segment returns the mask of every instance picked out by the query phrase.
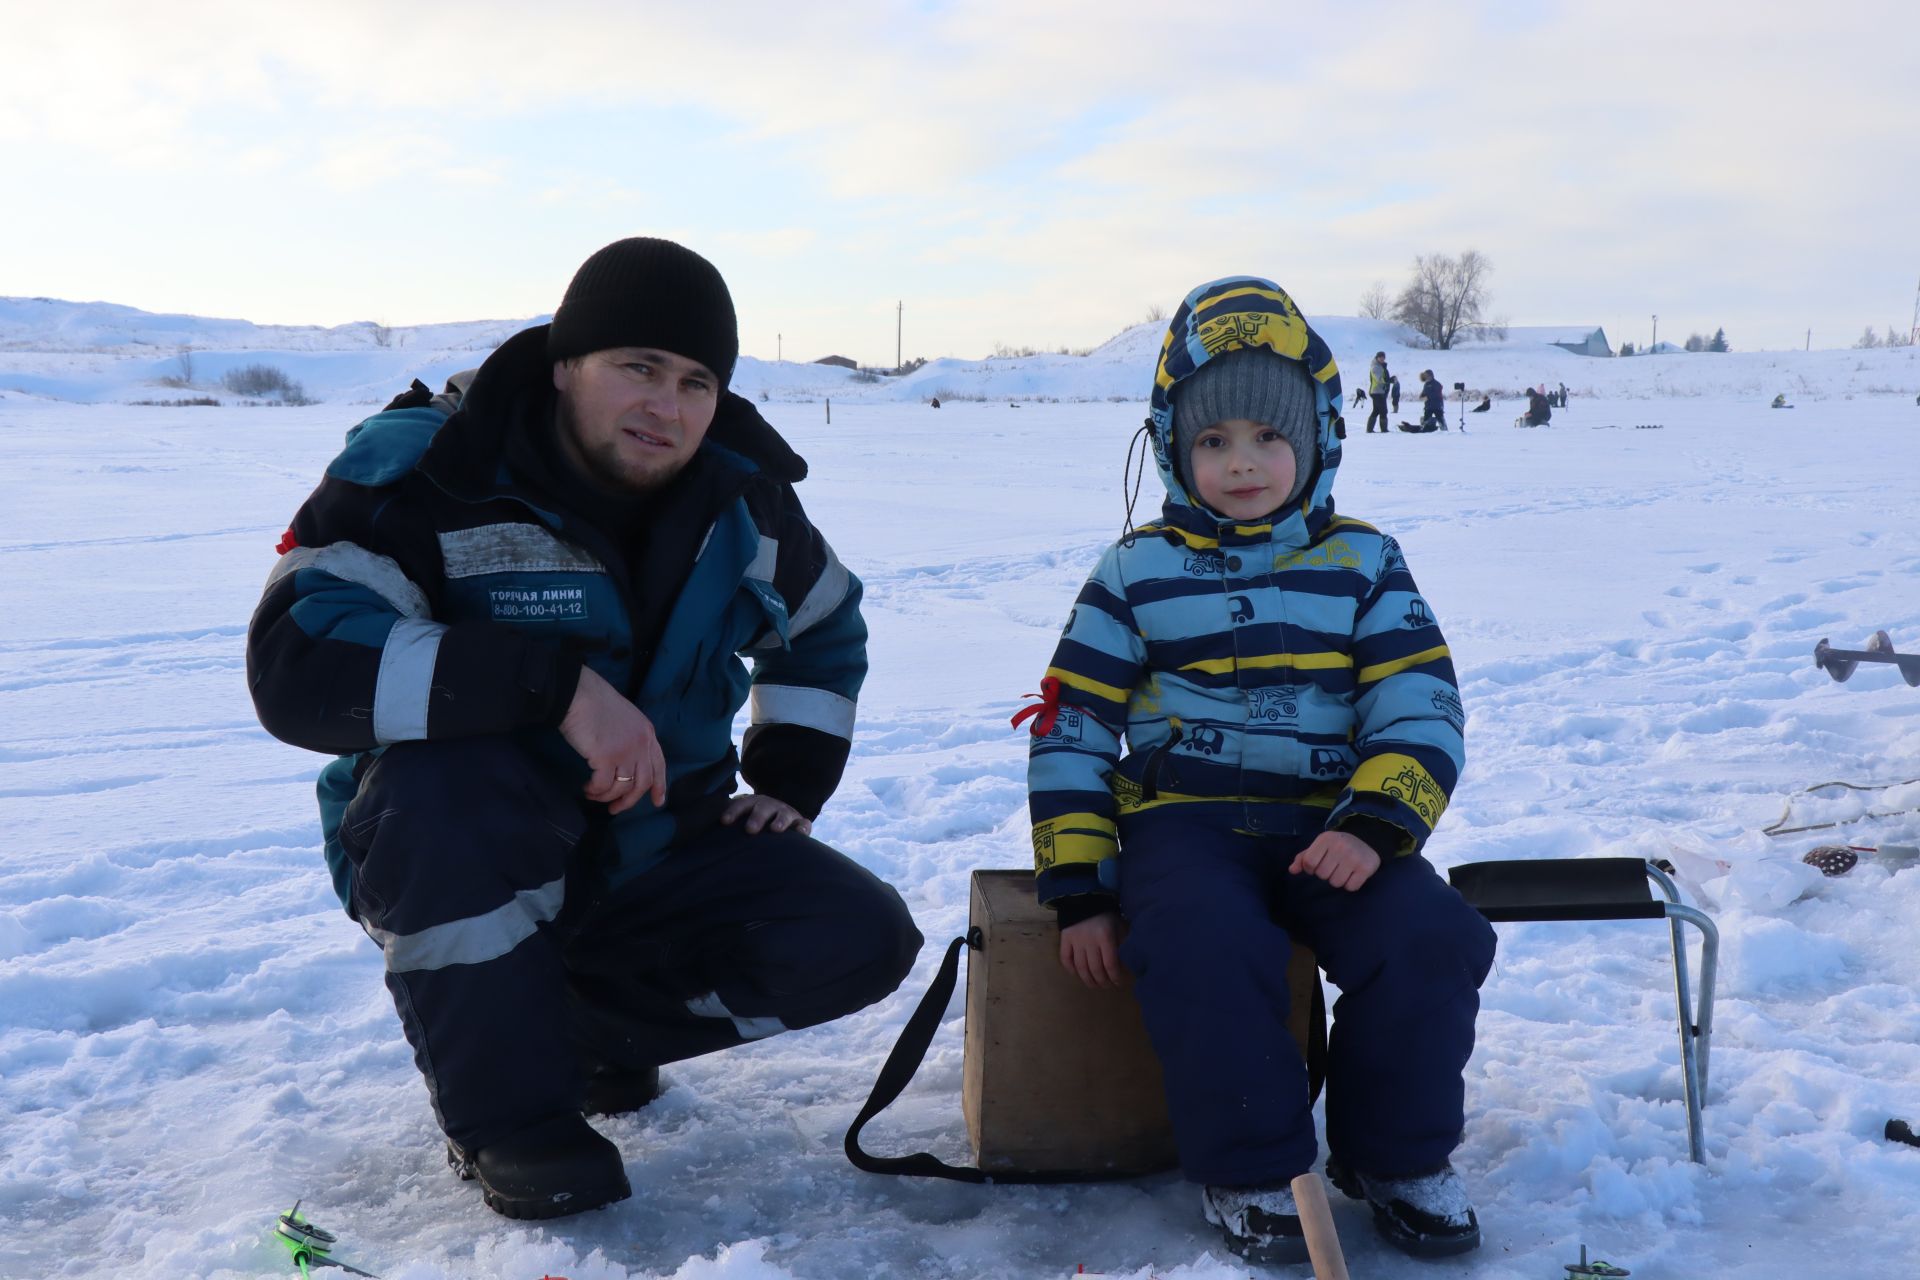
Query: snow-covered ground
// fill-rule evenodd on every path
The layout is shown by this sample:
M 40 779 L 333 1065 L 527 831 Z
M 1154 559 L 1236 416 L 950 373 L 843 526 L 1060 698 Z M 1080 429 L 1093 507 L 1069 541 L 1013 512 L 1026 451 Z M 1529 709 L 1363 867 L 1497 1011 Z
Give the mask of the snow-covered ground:
M 380 979 L 379 953 L 337 909 L 320 861 L 311 783 L 322 759 L 275 743 L 255 724 L 245 686 L 242 634 L 280 533 L 359 409 L 149 408 L 0 395 L 0 1277 L 267 1277 L 289 1272 L 267 1230 L 292 1201 L 343 1238 L 339 1254 L 392 1280 L 1068 1276 L 1076 1271 L 1197 1280 L 1242 1276 L 1200 1218 L 1195 1191 L 1170 1176 L 1105 1187 L 985 1188 L 864 1176 L 845 1163 L 839 1139 L 965 910 L 968 872 L 1025 863 L 1024 744 L 1006 720 L 1038 678 L 1080 579 L 1121 523 L 1121 462 L 1151 358 L 1129 353 L 1118 403 L 844 401 L 766 405 L 814 468 L 802 497 L 866 585 L 873 664 L 850 774 L 816 832 L 900 887 L 931 942 L 900 994 L 842 1023 L 667 1069 L 671 1088 L 651 1109 L 604 1125 L 626 1155 L 636 1195 L 611 1209 L 536 1227 L 502 1221 L 444 1169 L 428 1106 Z M 1359 1206 L 1334 1205 L 1355 1276 L 1545 1279 L 1587 1246 L 1642 1277 L 1901 1277 L 1920 1248 L 1920 1152 L 1880 1139 L 1889 1115 L 1920 1119 L 1920 872 L 1875 859 L 1790 901 L 1793 860 L 1827 836 L 1867 845 L 1920 843 L 1914 812 L 1773 840 L 1760 833 L 1788 806 L 1808 823 L 1920 808 L 1920 785 L 1795 796 L 1809 784 L 1920 779 L 1920 695 L 1881 665 L 1835 685 L 1809 661 L 1816 640 L 1857 644 L 1878 627 L 1920 650 L 1919 387 L 1909 353 L 1812 353 L 1808 402 L 1791 414 L 1763 409 L 1777 378 L 1654 399 L 1649 361 L 1465 352 L 1398 359 L 1404 380 L 1432 358 L 1446 379 L 1549 378 L 1592 390 L 1541 432 L 1511 429 L 1512 410 L 1469 418 L 1469 434 L 1351 436 L 1340 505 L 1397 533 L 1451 640 L 1470 712 L 1469 769 L 1429 854 L 1441 866 L 1494 857 L 1682 854 L 1731 861 L 1733 873 L 1708 887 L 1725 940 L 1702 1169 L 1688 1163 L 1664 928 L 1629 924 L 1507 925 L 1485 996 L 1459 1163 L 1476 1195 L 1487 1244 L 1456 1263 L 1414 1264 L 1376 1243 Z M 964 1158 L 958 1000 L 926 1067 L 868 1145 Z M 1672 368 L 1724 370 L 1787 356 L 1671 357 Z M 1030 393 L 1070 400 L 1086 384 L 1063 372 Z

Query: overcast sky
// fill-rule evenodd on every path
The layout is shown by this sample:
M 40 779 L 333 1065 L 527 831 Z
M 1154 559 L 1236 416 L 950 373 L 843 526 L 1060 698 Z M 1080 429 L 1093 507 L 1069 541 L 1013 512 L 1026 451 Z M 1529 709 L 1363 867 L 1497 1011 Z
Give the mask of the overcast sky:
M 1706 333 L 1723 324 L 1736 349 L 1849 345 L 1866 325 L 1907 327 L 1920 281 L 1920 1 L 1395 3 L 1194 5 L 1030 0 L 580 2 L 22 3 L 0 5 L 0 291 L 281 323 L 414 322 L 527 316 L 552 309 L 577 263 L 602 244 L 633 233 L 677 238 L 716 261 L 733 286 L 745 354 L 892 363 L 897 302 L 904 302 L 905 354 L 983 356 L 995 345 L 1091 346 L 1210 277 L 1245 271 L 1278 279 L 1308 312 L 1353 314 L 1371 282 L 1399 287 L 1416 253 L 1477 248 L 1494 262 L 1491 314 L 1517 324 L 1602 323 L 1613 342 Z

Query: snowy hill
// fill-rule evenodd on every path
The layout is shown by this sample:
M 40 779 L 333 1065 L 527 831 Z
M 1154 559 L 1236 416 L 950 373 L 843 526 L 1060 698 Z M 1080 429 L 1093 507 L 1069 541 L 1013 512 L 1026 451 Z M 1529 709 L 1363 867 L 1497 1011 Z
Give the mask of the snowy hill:
M 78 303 L 45 298 L 0 298 L 0 351 L 83 352 L 136 348 L 254 351 L 346 351 L 362 348 L 414 347 L 432 350 L 491 350 L 515 331 L 549 317 L 512 321 L 479 321 L 393 328 L 366 321 L 332 327 L 261 325 L 242 320 L 151 313 L 116 304 L 98 302 Z
M 228 399 L 221 378 L 237 367 L 265 363 L 298 382 L 311 400 L 360 404 L 382 404 L 416 377 L 436 388 L 452 373 L 473 366 L 510 334 L 547 318 L 417 326 L 262 326 L 243 321 L 148 313 L 112 304 L 0 297 L 0 400 L 10 395 L 69 401 L 122 403 L 203 396 Z M 1591 398 L 1718 397 L 1766 401 L 1783 391 L 1792 399 L 1920 395 L 1920 349 L 1705 353 L 1611 359 L 1582 357 L 1520 335 L 1505 342 L 1476 342 L 1448 352 L 1421 350 L 1405 325 L 1352 317 L 1314 316 L 1311 321 L 1331 345 L 1351 395 L 1375 350 L 1384 350 L 1408 397 L 1418 402 L 1417 372 L 1431 366 L 1449 390 L 1455 380 L 1503 400 L 1529 385 L 1566 383 L 1576 401 Z M 767 401 L 1144 401 L 1165 327 L 1152 321 L 1130 327 L 1084 356 L 1045 354 L 976 360 L 938 359 L 905 377 L 875 377 L 831 366 L 741 358 L 734 389 Z

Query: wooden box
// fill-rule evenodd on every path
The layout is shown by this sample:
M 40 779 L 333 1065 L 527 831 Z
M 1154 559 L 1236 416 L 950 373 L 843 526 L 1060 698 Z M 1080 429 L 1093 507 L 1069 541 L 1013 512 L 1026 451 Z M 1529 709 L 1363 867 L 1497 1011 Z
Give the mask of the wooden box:
M 1051 910 L 1036 902 L 1032 872 L 987 870 L 973 873 L 970 921 L 979 934 L 968 958 L 963 1108 L 977 1165 L 986 1172 L 1117 1174 L 1151 1172 L 1173 1167 L 1177 1158 L 1158 1064 L 1131 989 L 1091 990 L 1059 964 L 1059 930 Z M 1297 1044 L 1307 1045 L 1310 1068 L 1317 1068 L 1324 1056 L 1324 1008 L 1311 952 L 1295 947 L 1290 978 L 1294 998 L 1290 1024 Z M 1317 1091 L 1320 1072 L 1310 1069 Z

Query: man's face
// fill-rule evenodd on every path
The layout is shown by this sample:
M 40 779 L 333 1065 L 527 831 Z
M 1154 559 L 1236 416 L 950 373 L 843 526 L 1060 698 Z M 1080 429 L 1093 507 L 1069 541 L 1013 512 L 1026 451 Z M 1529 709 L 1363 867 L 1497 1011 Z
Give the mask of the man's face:
M 611 348 L 553 365 L 553 380 L 559 395 L 560 444 L 571 461 L 604 489 L 614 494 L 641 495 L 663 487 L 683 468 L 699 448 L 718 408 L 719 380 L 711 370 L 691 359 L 653 348 Z

